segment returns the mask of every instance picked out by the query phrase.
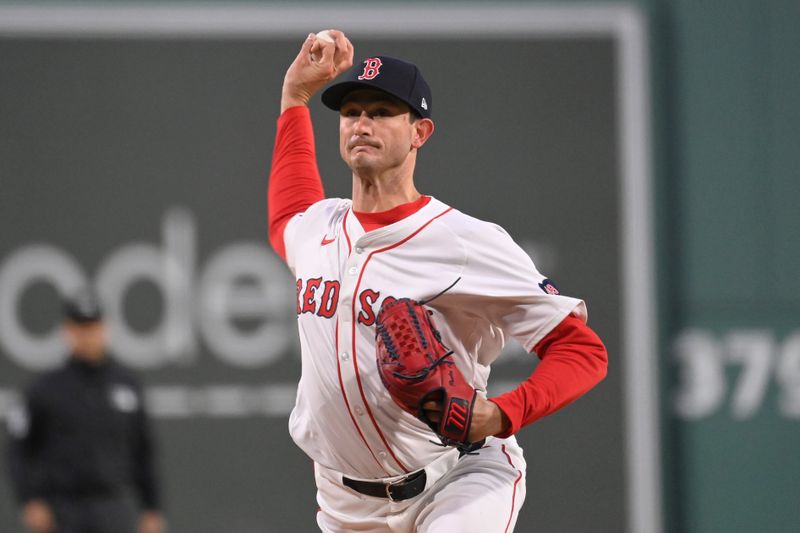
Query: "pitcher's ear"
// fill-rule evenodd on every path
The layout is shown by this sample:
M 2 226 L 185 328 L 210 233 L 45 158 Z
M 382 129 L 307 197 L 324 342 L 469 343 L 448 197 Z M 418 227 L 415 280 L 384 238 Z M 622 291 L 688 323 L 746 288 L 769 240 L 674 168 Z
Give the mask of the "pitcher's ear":
M 424 145 L 433 133 L 435 128 L 432 120 L 428 118 L 419 118 L 414 123 L 414 137 L 412 141 L 412 147 L 419 149 Z

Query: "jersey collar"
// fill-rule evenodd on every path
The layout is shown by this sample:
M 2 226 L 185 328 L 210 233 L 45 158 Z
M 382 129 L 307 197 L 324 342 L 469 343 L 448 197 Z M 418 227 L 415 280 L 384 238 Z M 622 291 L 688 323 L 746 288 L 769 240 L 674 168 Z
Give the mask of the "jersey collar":
M 392 221 L 382 227 L 367 232 L 359 219 L 363 212 L 356 216 L 350 205 L 350 214 L 346 218 L 346 230 L 355 246 L 356 242 L 361 247 L 383 246 L 391 244 L 408 236 L 429 220 L 449 208 L 447 205 L 430 196 L 424 196 L 417 201 L 402 205 L 382 213 L 369 213 L 370 217 L 367 218 L 367 225 L 374 220 L 372 216 L 380 220 Z
M 431 197 L 422 195 L 418 200 L 397 206 L 389 210 L 376 213 L 353 211 L 353 213 L 363 227 L 365 231 L 372 231 L 397 222 L 412 215 L 421 209 L 430 202 Z

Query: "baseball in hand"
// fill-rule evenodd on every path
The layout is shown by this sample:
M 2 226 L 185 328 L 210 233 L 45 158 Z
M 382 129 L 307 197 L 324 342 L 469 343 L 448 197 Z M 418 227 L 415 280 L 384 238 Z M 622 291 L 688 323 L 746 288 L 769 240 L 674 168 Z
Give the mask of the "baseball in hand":
M 312 47 L 311 52 L 311 59 L 316 62 L 320 61 L 322 58 L 322 48 L 327 44 L 333 44 L 335 41 L 329 30 L 322 30 L 316 34 L 316 41 Z
M 334 43 L 334 39 L 329 30 L 325 30 L 318 32 L 316 35 L 316 39 L 319 40 L 325 41 L 330 43 Z

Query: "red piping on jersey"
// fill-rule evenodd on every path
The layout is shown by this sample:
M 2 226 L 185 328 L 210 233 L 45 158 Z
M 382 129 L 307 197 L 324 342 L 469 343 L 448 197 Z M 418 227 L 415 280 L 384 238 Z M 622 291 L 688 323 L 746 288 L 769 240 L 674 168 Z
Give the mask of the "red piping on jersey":
M 515 502 L 516 493 L 518 484 L 522 477 L 522 472 L 516 468 L 512 461 L 510 456 L 507 452 L 505 443 L 501 447 L 502 452 L 504 453 L 510 465 L 517 470 L 518 474 L 514 484 L 512 495 L 511 510 L 504 533 L 508 532 L 514 514 Z
M 356 306 L 352 304 L 352 343 L 353 363 L 359 389 L 364 404 L 371 420 L 382 441 L 394 460 L 406 474 L 410 472 L 397 457 L 389 445 L 384 435 L 380 429 L 377 423 L 366 399 L 357 365 L 356 328 L 356 315 L 355 310 Z M 381 253 L 397 247 L 403 244 L 418 234 L 435 220 L 452 210 L 454 208 L 450 207 L 448 209 L 433 217 L 411 234 L 396 243 L 374 251 L 369 254 L 363 265 L 354 290 L 354 302 L 355 302 L 362 279 L 368 263 L 375 254 Z
M 348 258 L 351 253 L 352 249 L 351 242 L 346 226 L 346 221 L 350 210 L 348 209 L 345 213 L 342 222 L 343 231 L 345 236 L 348 247 Z
M 366 440 L 351 410 L 343 384 L 339 354 L 338 339 L 338 334 L 339 324 L 337 318 L 335 329 L 335 355 L 337 363 L 337 369 L 340 388 L 344 402 L 353 423 L 360 437 L 369 451 L 371 455 L 378 465 L 388 477 L 389 473 L 383 467 L 383 466 L 377 458 Z

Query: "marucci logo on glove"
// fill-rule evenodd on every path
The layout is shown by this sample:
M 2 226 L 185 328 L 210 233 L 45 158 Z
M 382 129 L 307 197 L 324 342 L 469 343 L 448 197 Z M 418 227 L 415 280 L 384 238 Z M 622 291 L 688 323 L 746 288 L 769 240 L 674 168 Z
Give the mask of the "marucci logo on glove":
M 450 402 L 446 419 L 445 430 L 449 432 L 457 433 L 461 433 L 466 429 L 467 425 L 470 407 L 464 399 L 458 398 L 453 398 Z

